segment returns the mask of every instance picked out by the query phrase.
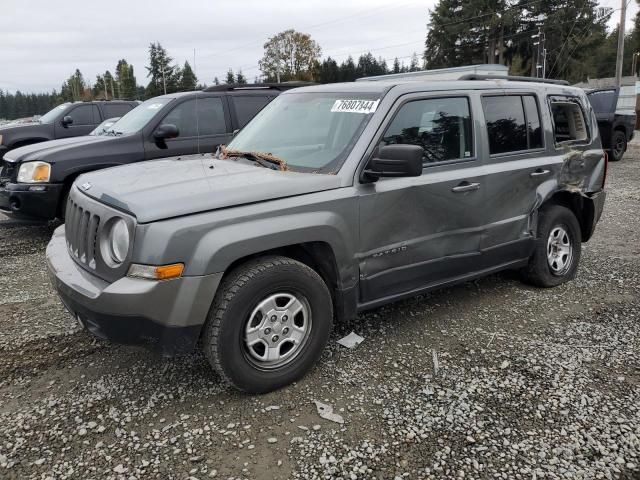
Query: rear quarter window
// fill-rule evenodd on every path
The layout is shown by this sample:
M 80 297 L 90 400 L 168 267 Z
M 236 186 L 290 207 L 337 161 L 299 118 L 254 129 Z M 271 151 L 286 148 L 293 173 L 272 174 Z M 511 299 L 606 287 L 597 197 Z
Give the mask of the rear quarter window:
M 128 104 L 104 104 L 103 107 L 104 118 L 122 117 L 127 113 L 134 108 Z
M 265 106 L 275 97 L 271 96 L 233 96 L 231 99 L 238 123 L 238 128 L 242 128 Z
M 569 142 L 585 142 L 589 140 L 589 133 L 585 116 L 584 111 L 577 99 L 572 99 L 552 98 L 550 102 L 551 113 L 553 121 L 554 139 L 557 144 Z

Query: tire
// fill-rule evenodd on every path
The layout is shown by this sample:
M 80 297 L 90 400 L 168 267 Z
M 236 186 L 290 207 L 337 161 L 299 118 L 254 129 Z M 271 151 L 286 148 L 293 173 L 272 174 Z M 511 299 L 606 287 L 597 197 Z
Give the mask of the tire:
M 523 270 L 523 278 L 526 282 L 539 287 L 547 288 L 557 286 L 575 278 L 581 255 L 581 230 L 578 221 L 573 212 L 566 207 L 554 204 L 542 208 L 539 213 L 537 234 L 534 251 L 530 258 L 528 266 Z
M 330 292 L 321 277 L 312 269 L 298 261 L 280 256 L 269 256 L 250 261 L 231 272 L 223 281 L 212 304 L 202 336 L 202 348 L 211 365 L 227 383 L 242 391 L 249 393 L 266 393 L 283 387 L 303 377 L 317 362 L 328 340 L 333 324 L 333 307 Z M 244 336 L 250 336 L 252 345 Z
M 613 133 L 611 140 L 611 161 L 620 161 L 626 151 L 627 147 L 627 143 L 626 134 L 622 131 L 616 129 Z

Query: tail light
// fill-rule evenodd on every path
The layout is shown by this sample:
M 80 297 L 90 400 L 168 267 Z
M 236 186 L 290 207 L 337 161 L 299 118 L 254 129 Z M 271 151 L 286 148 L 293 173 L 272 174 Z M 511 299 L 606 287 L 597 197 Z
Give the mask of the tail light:
M 608 158 L 608 154 L 605 150 L 604 153 L 604 159 L 605 163 L 604 168 L 604 172 L 602 184 L 602 189 L 604 189 L 607 177 L 608 171 L 608 165 L 609 163 Z

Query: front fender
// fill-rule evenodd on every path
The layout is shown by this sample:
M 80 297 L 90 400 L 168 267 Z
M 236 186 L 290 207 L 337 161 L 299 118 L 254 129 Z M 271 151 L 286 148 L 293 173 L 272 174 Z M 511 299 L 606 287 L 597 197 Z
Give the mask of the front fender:
M 357 279 L 357 269 L 353 260 L 354 240 L 349 233 L 349 227 L 344 219 L 334 212 L 320 211 L 319 212 L 301 213 L 255 220 L 221 227 L 211 231 L 202 237 L 188 263 L 185 274 L 192 275 L 202 275 L 223 272 L 237 260 L 269 250 L 311 242 L 323 242 L 329 245 L 333 251 L 338 269 L 340 285 L 352 286 Z

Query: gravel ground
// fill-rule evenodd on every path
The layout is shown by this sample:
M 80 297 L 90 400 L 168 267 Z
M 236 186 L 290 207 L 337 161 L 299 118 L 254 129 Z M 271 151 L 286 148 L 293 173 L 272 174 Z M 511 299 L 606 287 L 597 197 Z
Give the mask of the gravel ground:
M 577 280 L 552 290 L 533 289 L 520 283 L 514 273 L 501 274 L 375 310 L 337 328 L 331 344 L 319 366 L 300 383 L 263 397 L 242 395 L 222 385 L 200 354 L 166 360 L 139 348 L 118 346 L 99 341 L 80 331 L 53 294 L 44 269 L 44 249 L 54 225 L 41 226 L 0 221 L 0 267 L 4 273 L 0 278 L 0 479 L 130 479 L 287 478 L 399 479 L 456 478 L 493 479 L 640 478 L 640 206 L 640 147 L 635 145 L 622 162 L 610 165 L 609 196 L 596 236 L 586 246 Z M 342 425 L 319 417 L 314 399 L 331 405 L 345 419 Z M 366 340 L 352 351 L 336 345 L 334 341 L 353 330 Z

